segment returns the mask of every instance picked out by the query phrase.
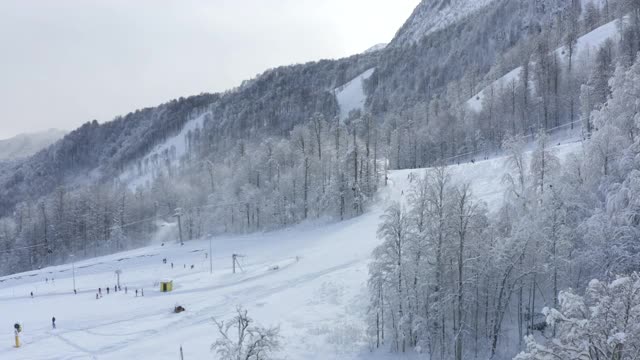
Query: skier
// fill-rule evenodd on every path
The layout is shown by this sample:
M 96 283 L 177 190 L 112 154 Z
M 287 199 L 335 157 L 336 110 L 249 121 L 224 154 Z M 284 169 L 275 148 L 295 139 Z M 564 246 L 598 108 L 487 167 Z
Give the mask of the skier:
M 77 295 L 77 291 L 78 290 L 74 289 L 74 295 Z
M 98 294 L 101 296 L 102 295 L 101 288 L 98 289 Z
M 97 292 L 96 294 L 96 300 L 100 299 L 99 298 L 99 294 Z
M 55 329 L 56 329 L 56 323 L 55 325 L 56 318 L 54 317 L 52 317 L 52 328 Z
M 141 289 L 141 295 L 143 298 L 144 294 L 144 289 Z
M 107 294 L 109 294 L 109 287 L 106 288 Z
M 32 297 L 33 299 L 34 294 L 33 296 L 33 292 L 30 292 L 31 299 Z
M 174 264 L 172 262 L 171 264 L 171 268 L 173 269 L 174 268 Z
M 127 286 L 125 286 L 125 294 L 127 294 L 128 290 Z
M 136 288 L 135 292 L 137 298 L 138 295 L 138 290 Z

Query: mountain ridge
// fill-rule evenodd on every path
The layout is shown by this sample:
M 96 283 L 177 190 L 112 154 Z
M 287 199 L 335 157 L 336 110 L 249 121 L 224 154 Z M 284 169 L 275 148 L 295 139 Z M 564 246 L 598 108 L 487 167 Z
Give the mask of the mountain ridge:
M 22 158 L 26 158 L 51 145 L 66 135 L 68 132 L 64 130 L 56 129 L 55 128 L 29 133 L 22 133 L 6 139 L 0 139 L 0 161 L 15 160 Z

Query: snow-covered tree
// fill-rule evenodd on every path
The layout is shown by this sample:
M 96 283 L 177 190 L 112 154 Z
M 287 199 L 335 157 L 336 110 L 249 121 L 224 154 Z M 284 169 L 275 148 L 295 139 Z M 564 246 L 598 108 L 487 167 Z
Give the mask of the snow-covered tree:
M 270 360 L 281 348 L 281 339 L 279 327 L 275 327 L 267 328 L 255 325 L 253 319 L 248 316 L 248 311 L 238 306 L 236 310 L 236 316 L 227 322 L 214 320 L 218 330 L 219 338 L 213 344 L 211 348 L 218 356 L 217 358 L 221 360 Z
M 584 359 L 606 359 L 627 360 L 636 359 L 640 351 L 640 277 L 636 272 L 628 276 L 620 277 L 610 282 L 591 280 L 584 296 L 577 295 L 571 291 L 560 292 L 558 308 L 547 308 L 543 310 L 549 328 L 553 328 L 554 333 L 548 340 L 540 341 L 533 336 L 527 336 L 526 350 L 513 359 L 518 360 Z

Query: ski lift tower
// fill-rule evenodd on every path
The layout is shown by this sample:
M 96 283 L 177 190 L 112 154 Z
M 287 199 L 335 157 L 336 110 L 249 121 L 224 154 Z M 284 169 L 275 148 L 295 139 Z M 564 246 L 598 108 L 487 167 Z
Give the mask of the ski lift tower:
M 117 278 L 117 286 L 120 287 L 120 275 L 122 274 L 122 270 L 121 269 L 117 269 L 116 271 L 115 269 L 115 273 Z
M 179 232 L 180 245 L 183 246 L 184 244 L 182 235 L 181 224 L 182 208 L 176 208 L 173 216 L 177 218 L 178 222 Z
M 233 274 L 237 273 L 236 272 L 236 264 L 240 270 L 244 272 L 238 260 L 238 258 L 242 258 L 246 256 L 245 255 L 237 254 L 232 254 L 232 260 Z
M 75 271 L 75 254 L 70 254 L 69 257 L 71 258 L 72 262 L 72 271 L 73 283 L 73 287 L 74 293 L 76 292 L 76 288 Z

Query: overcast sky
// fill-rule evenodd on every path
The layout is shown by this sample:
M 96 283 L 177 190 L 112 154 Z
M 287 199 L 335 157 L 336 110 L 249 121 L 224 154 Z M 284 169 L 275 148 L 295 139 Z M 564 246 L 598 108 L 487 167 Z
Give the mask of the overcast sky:
M 103 122 L 136 109 L 156 105 L 177 97 L 229 89 L 271 67 L 326 58 L 337 58 L 361 52 L 378 43 L 389 41 L 420 0 L 195 0 L 191 1 L 131 0 L 92 1 L 84 0 L 1 0 L 0 5 L 0 140 L 24 132 L 31 132 L 49 128 L 73 129 L 85 122 L 94 119 Z

